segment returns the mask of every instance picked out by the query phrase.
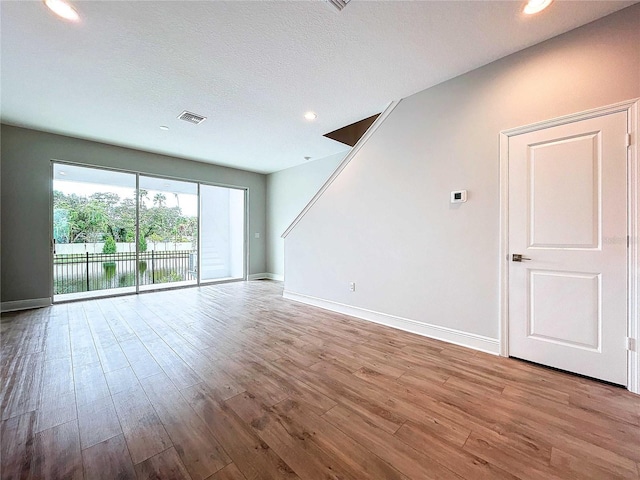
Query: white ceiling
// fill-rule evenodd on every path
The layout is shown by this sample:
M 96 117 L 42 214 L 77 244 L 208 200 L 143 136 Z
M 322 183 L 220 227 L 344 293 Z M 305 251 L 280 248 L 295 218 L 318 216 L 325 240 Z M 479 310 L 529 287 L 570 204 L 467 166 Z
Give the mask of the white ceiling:
M 306 156 L 316 159 L 346 150 L 345 146 L 321 135 L 383 110 L 390 101 L 399 99 L 635 3 L 631 1 L 558 1 L 538 16 L 524 17 L 521 1 L 381 1 L 352 0 L 340 14 L 324 1 L 75 1 L 82 20 L 77 25 L 60 20 L 48 11 L 41 1 L 1 1 L 1 120 L 6 123 L 265 173 L 301 164 Z M 176 118 L 184 109 L 209 117 L 202 125 L 191 125 Z M 317 121 L 307 122 L 302 116 L 309 109 L 318 113 Z M 169 125 L 170 131 L 160 131 L 159 125 Z

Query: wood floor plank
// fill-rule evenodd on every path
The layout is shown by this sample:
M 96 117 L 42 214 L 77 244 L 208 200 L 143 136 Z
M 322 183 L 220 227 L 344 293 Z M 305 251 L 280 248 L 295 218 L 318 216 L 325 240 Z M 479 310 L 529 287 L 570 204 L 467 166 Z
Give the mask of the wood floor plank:
M 597 430 L 600 437 L 616 438 L 627 444 L 632 446 L 640 442 L 640 427 L 632 423 L 627 422 L 624 418 L 608 416 L 600 412 L 598 408 L 585 407 L 584 404 L 578 405 L 572 403 L 565 405 L 543 398 L 531 398 L 524 392 L 512 387 L 507 395 L 502 395 L 503 398 L 517 398 L 519 404 L 525 405 L 542 410 L 547 414 L 557 418 L 562 418 L 571 424 L 577 425 L 586 430 Z M 628 455 L 637 460 L 640 459 L 630 451 Z M 564 429 L 569 433 L 575 433 L 570 429 Z M 559 423 L 558 427 L 563 428 L 565 424 Z
M 251 364 L 251 368 L 264 376 L 269 378 L 279 386 L 283 391 L 287 393 L 288 398 L 304 401 L 315 413 L 322 414 L 337 404 L 336 402 L 312 387 L 294 377 L 289 375 L 272 362 L 265 361 L 254 355 L 248 352 L 244 352 L 236 357 L 243 363 Z
M 39 432 L 70 421 L 76 419 L 76 403 L 72 361 L 70 355 L 63 357 L 45 357 L 41 390 L 37 413 L 37 431 Z
M 49 360 L 62 357 L 71 357 L 71 345 L 68 320 L 67 318 L 58 316 L 48 323 L 46 330 L 46 336 L 44 348 L 44 354 L 46 359 Z
M 85 365 L 98 363 L 100 359 L 96 350 L 89 326 L 87 322 L 84 310 L 82 306 L 82 302 L 71 304 L 68 305 L 69 322 L 69 327 L 73 364 L 74 368 L 80 367 Z
M 158 454 L 135 466 L 135 468 L 138 480 L 193 480 L 189 474 L 175 448 L 171 447 L 163 452 Z
M 202 382 L 202 380 L 160 337 L 155 334 L 146 338 L 143 343 L 167 376 L 171 379 L 178 389 L 185 388 L 196 384 Z
M 317 446 L 307 441 L 306 435 L 288 431 L 284 424 L 279 421 L 277 413 L 271 408 L 261 403 L 259 399 L 248 391 L 226 401 L 236 414 L 252 427 L 253 431 L 282 458 L 301 479 L 310 480 L 321 478 L 330 478 L 334 476 L 338 478 L 353 479 L 337 457 L 329 455 Z
M 115 436 L 122 434 L 122 430 L 115 410 L 111 396 L 106 396 L 82 405 L 78 405 L 78 423 L 80 431 L 80 437 L 82 449 L 84 449 Z
M 464 450 L 498 467 L 508 471 L 520 478 L 539 480 L 548 479 L 559 480 L 563 477 L 560 472 L 555 472 L 544 463 L 535 460 L 523 455 L 517 450 L 511 448 L 506 441 L 503 441 L 498 434 L 483 437 L 472 432 L 464 447 Z
M 207 479 L 208 480 L 247 480 L 245 476 L 241 472 L 236 465 L 232 463 L 227 466 Z
M 236 361 L 236 356 L 218 360 L 217 363 L 223 371 L 227 374 L 245 390 L 249 390 L 256 393 L 266 405 L 273 405 L 280 402 L 288 397 L 288 392 L 279 385 L 279 383 L 271 379 L 268 375 L 264 375 L 262 369 L 257 368 L 253 362 L 245 360 Z
M 43 365 L 42 382 L 42 387 L 39 408 L 46 408 L 47 404 L 59 396 L 74 393 L 74 383 L 73 366 L 70 355 L 65 357 L 51 358 L 46 358 Z
M 22 355 L 15 358 L 8 369 L 8 373 L 2 380 L 2 401 L 0 407 L 3 420 L 29 412 L 34 411 L 37 409 L 42 380 L 43 360 L 43 355 L 41 352 Z
M 137 338 L 132 338 L 120 343 L 122 349 L 137 377 L 141 379 L 154 375 L 164 372 L 160 366 L 144 346 L 142 342 Z
M 426 387 L 415 385 L 417 389 L 426 395 L 425 400 L 406 389 L 396 394 L 417 405 L 423 403 L 420 407 L 437 412 L 461 425 L 467 423 L 476 431 L 490 437 L 497 432 L 502 440 L 510 442 L 510 446 L 530 458 L 548 463 L 552 446 L 556 446 L 572 453 L 588 450 L 592 452 L 594 462 L 600 462 L 607 468 L 624 471 L 630 469 L 633 458 L 629 459 L 618 453 L 604 448 L 591 442 L 604 443 L 608 442 L 611 447 L 634 456 L 639 452 L 634 448 L 636 440 L 614 442 L 612 433 L 603 437 L 596 433 L 598 427 L 580 429 L 567 416 L 565 412 L 559 410 L 557 416 L 537 408 L 525 408 L 519 403 L 499 401 L 494 398 L 490 403 L 499 408 L 487 408 L 481 397 L 463 392 L 455 392 L 438 385 L 431 384 Z M 379 386 L 391 392 L 395 386 L 384 379 L 374 378 Z M 623 436 L 631 434 L 628 428 L 620 431 Z M 399 402 L 396 406 L 402 413 L 404 405 Z M 538 427 L 542 424 L 546 424 L 544 430 Z
M 294 479 L 299 478 L 293 471 L 252 429 L 230 408 L 223 401 L 216 398 L 216 392 L 205 384 L 199 384 L 184 390 L 183 393 L 190 404 L 206 424 L 213 434 L 221 443 L 235 464 L 242 472 L 247 479 Z
M 127 367 L 129 363 L 119 344 L 104 345 L 97 343 L 98 347 L 97 349 L 101 364 L 105 373 Z
M 392 434 L 408 419 L 388 408 L 389 396 L 375 390 L 365 385 L 364 382 L 358 383 L 358 378 L 346 372 L 340 372 L 334 365 L 326 364 L 321 366 L 317 364 L 313 366 L 318 369 L 302 371 L 288 359 L 283 359 L 276 362 L 279 367 L 308 384 L 312 384 L 317 388 L 327 397 L 339 399 L 340 403 L 360 412 L 370 420 Z M 330 370 L 331 374 L 327 374 Z
M 638 478 L 636 473 L 632 471 L 624 472 L 614 472 L 610 470 L 593 463 L 585 456 L 578 457 L 553 447 L 552 452 L 550 465 L 561 473 L 565 478 L 578 478 L 588 480 L 609 480 L 625 478 L 636 480 Z
M 462 478 L 449 469 L 414 448 L 403 442 L 399 438 L 372 424 L 364 418 L 342 406 L 338 405 L 326 413 L 321 417 L 347 434 L 359 443 L 390 464 L 394 465 L 398 470 L 410 478 L 421 479 L 458 479 Z
M 34 470 L 30 473 L 34 479 L 50 480 L 59 479 L 80 480 L 84 478 L 78 427 L 76 419 L 68 422 L 43 431 L 37 434 L 35 448 L 36 454 Z
M 35 450 L 35 436 L 36 416 L 35 412 L 28 412 L 22 415 L 12 417 L 2 422 L 0 434 L 1 449 L 0 476 L 3 480 L 14 480 L 28 478 L 34 466 Z
M 109 396 L 110 394 L 100 363 L 83 364 L 73 369 L 76 400 L 78 407 L 82 406 L 100 399 Z
M 118 306 L 125 304 L 126 306 L 126 301 L 121 298 L 107 298 L 96 301 L 97 305 L 99 306 L 106 321 L 117 340 L 120 343 L 127 340 L 136 338 L 136 335 L 126 322 L 118 311 Z
M 54 397 L 48 397 L 46 401 L 41 403 L 40 407 L 37 411 L 37 426 L 36 431 L 39 432 L 77 419 L 77 411 L 75 394 L 73 391 L 65 394 L 60 394 Z
M 136 478 L 134 467 L 128 451 L 126 443 L 123 435 L 118 435 L 85 449 L 82 453 L 85 478 L 88 480 L 123 480 Z
M 449 420 L 445 417 L 438 417 L 425 414 L 418 420 L 409 420 L 395 433 L 398 434 L 402 431 L 412 430 L 421 437 L 432 438 L 436 439 L 440 442 L 444 442 L 458 448 L 462 448 L 472 430 Z
M 113 400 L 118 418 L 133 462 L 137 464 L 171 447 L 172 443 L 166 431 L 141 386 L 133 388 L 113 395 Z
M 292 436 L 304 438 L 307 443 L 313 444 L 339 462 L 339 468 L 350 478 L 363 478 L 407 479 L 396 467 L 389 464 L 343 432 L 322 417 L 315 414 L 304 401 L 286 400 L 272 408 L 278 420 Z
M 590 462 L 603 468 L 619 475 L 623 478 L 626 478 L 634 473 L 634 461 L 611 450 L 594 444 L 580 438 L 562 433 L 559 434 L 554 431 L 553 439 L 550 439 L 553 446 L 573 455 L 580 458 L 586 455 Z
M 569 403 L 584 410 L 593 412 L 600 416 L 605 416 L 614 420 L 629 423 L 640 428 L 640 410 L 634 412 L 632 408 L 628 408 L 634 403 L 635 398 L 629 398 L 630 402 L 620 401 L 621 397 L 626 399 L 627 395 L 617 395 L 609 401 L 603 401 L 602 395 L 580 394 L 582 395 L 572 394 L 569 399 Z
M 514 359 L 498 357 L 283 299 L 280 282 L 252 281 L 76 302 L 2 315 L 0 322 L 0 407 L 2 411 L 1 478 L 84 478 L 269 479 L 368 479 L 421 480 L 427 478 L 502 479 L 640 479 L 640 397 L 616 387 Z
M 194 480 L 202 480 L 216 472 L 231 462 L 229 457 L 202 420 L 185 400 L 167 376 L 163 373 L 141 380 L 142 385 L 170 437 L 188 472 Z
M 433 432 L 430 425 L 425 428 L 424 424 L 418 424 L 408 421 L 395 434 L 399 439 L 428 456 L 442 465 L 446 466 L 454 472 L 468 480 L 496 480 L 500 479 L 509 480 L 516 480 L 515 476 L 480 458 L 461 450 L 462 445 L 458 445 L 447 442 L 444 438 Z
M 126 367 L 121 369 L 112 371 L 105 373 L 105 378 L 111 395 L 115 395 L 119 393 L 134 389 L 140 385 L 137 377 L 130 367 Z

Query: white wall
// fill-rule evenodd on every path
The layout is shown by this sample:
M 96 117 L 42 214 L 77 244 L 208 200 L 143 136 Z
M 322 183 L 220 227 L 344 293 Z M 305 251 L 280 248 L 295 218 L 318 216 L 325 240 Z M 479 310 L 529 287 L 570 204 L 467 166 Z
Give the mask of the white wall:
M 425 333 L 459 331 L 452 334 L 461 343 L 473 344 L 475 334 L 497 348 L 498 328 L 498 267 L 499 211 L 498 134 L 502 130 L 633 98 L 640 97 L 640 4 L 414 95 L 402 101 L 285 240 L 285 291 L 303 300 L 316 303 Z M 469 201 L 455 208 L 449 204 L 449 192 L 455 189 L 468 189 Z M 349 292 L 349 281 L 356 282 L 356 292 Z
M 325 182 L 347 154 L 348 150 L 342 153 L 316 160 L 271 174 L 267 175 L 267 271 L 277 278 L 282 278 L 284 274 L 284 240 L 280 237 Z

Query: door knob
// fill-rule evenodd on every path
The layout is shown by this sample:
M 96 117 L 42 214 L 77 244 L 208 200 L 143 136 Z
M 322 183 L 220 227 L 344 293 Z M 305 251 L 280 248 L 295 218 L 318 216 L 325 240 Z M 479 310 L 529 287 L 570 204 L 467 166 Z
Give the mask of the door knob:
M 519 262 L 533 260 L 530 258 L 526 257 L 521 254 L 512 254 L 512 261 L 515 262 Z

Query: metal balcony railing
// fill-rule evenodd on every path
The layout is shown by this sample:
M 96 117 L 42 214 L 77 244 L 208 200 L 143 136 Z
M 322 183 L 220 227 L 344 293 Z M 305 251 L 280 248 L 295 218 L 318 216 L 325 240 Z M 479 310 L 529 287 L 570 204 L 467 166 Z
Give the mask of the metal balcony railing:
M 111 254 L 95 253 L 88 253 L 81 254 L 54 254 L 54 294 L 64 294 L 136 286 L 136 254 L 127 252 Z M 153 251 L 140 253 L 138 260 L 139 283 L 141 286 L 155 284 L 186 281 L 198 279 L 194 260 L 195 250 L 183 250 L 181 251 Z

